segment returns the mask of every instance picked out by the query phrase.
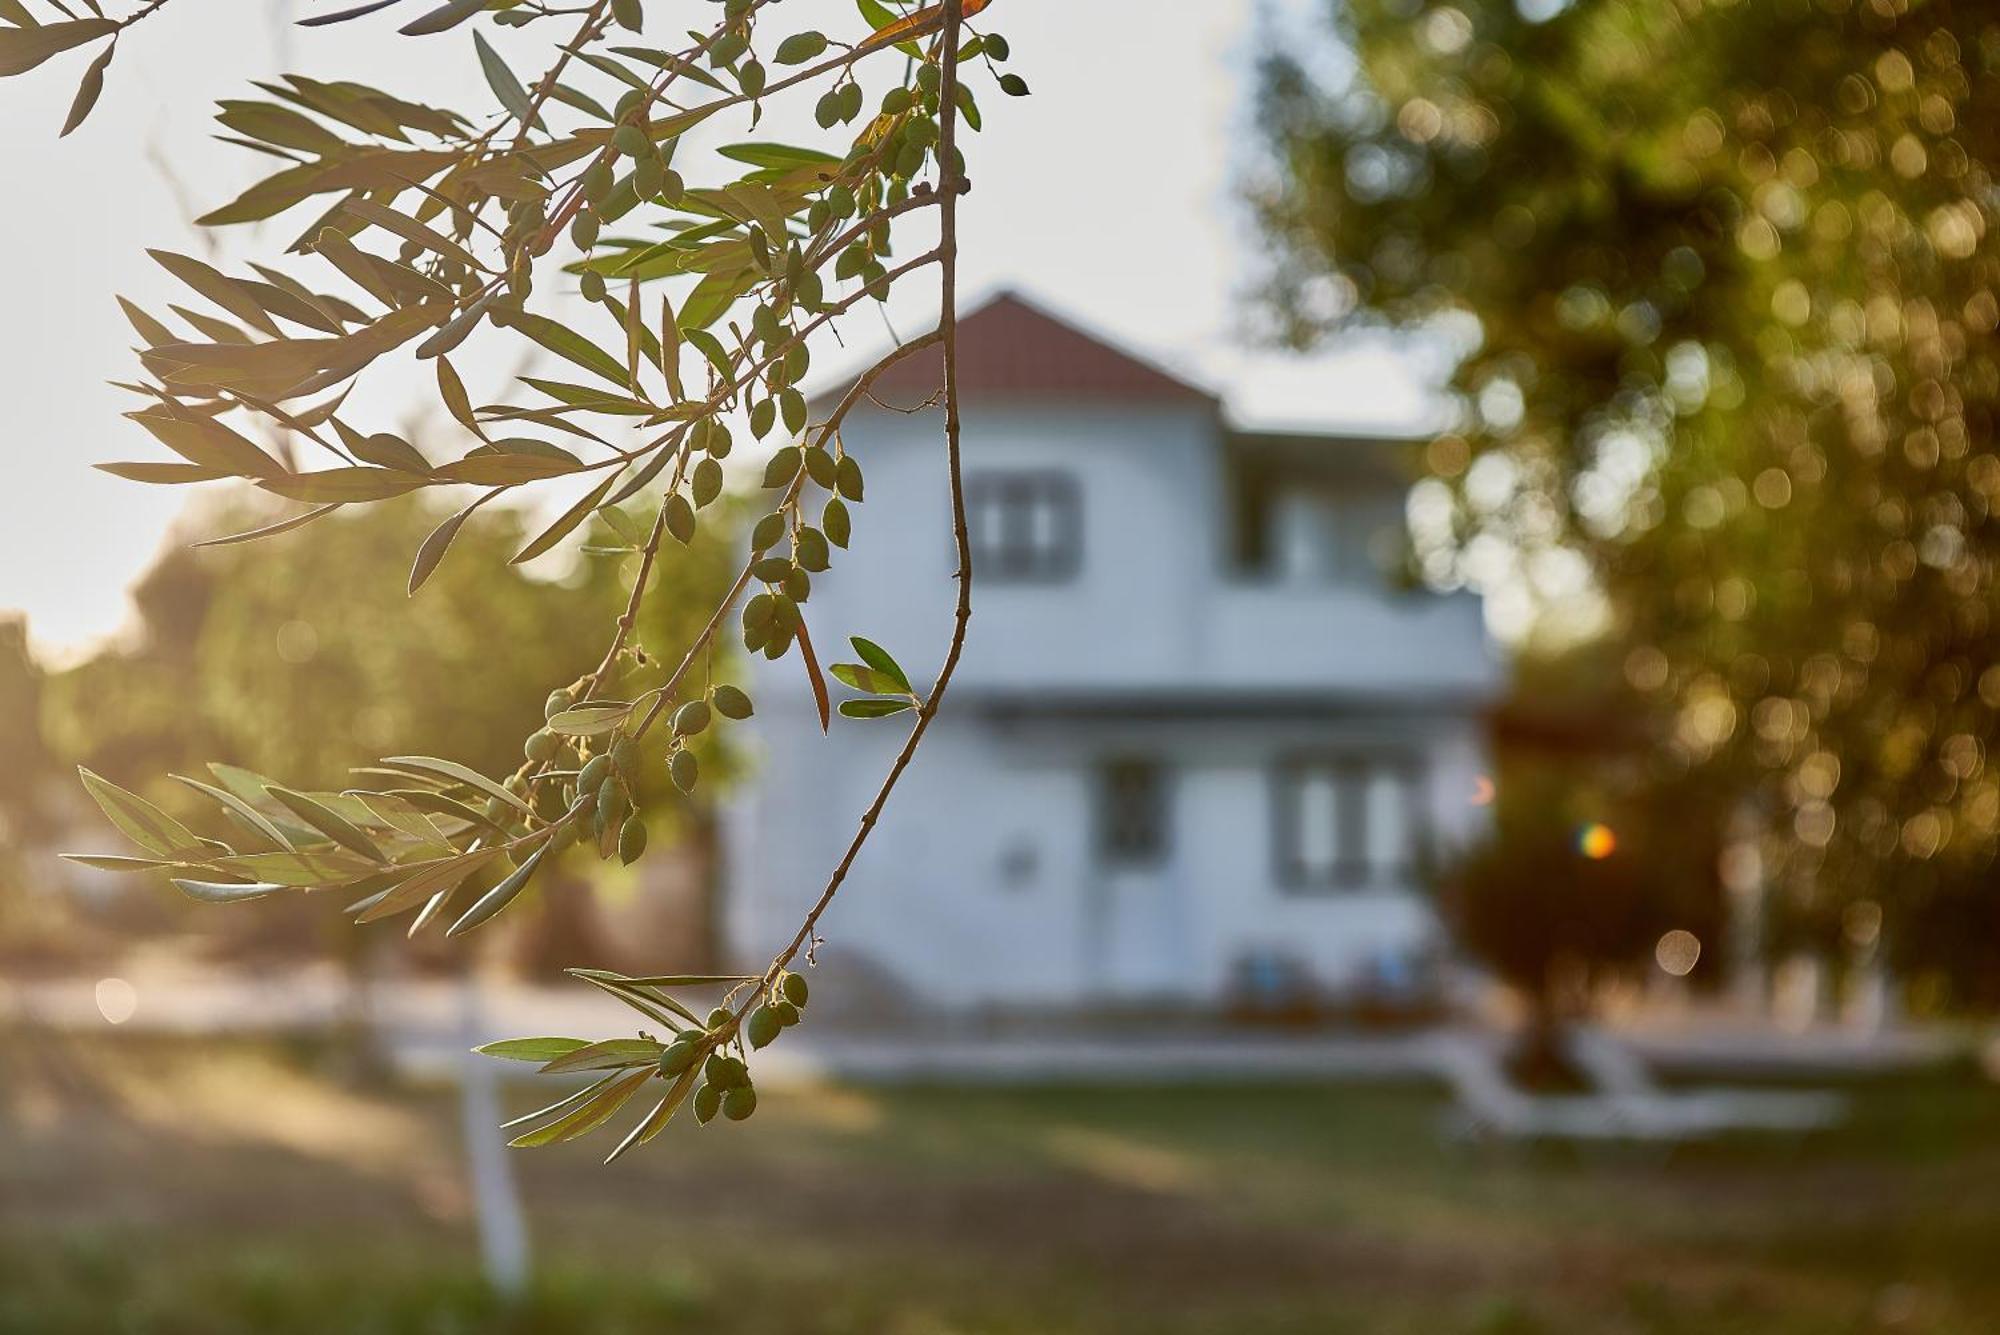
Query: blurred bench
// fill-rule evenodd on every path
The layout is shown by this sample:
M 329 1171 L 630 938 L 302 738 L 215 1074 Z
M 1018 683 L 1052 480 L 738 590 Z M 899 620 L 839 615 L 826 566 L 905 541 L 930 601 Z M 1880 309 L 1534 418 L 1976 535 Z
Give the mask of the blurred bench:
M 1454 1035 L 1435 1046 L 1438 1073 L 1457 1098 L 1450 1129 L 1460 1137 L 1520 1140 L 1614 1141 L 1674 1143 L 1740 1132 L 1803 1133 L 1835 1125 L 1844 1114 L 1845 1100 L 1833 1093 L 1714 1088 L 1672 1090 L 1661 1087 L 1643 1063 L 1624 1047 L 1600 1032 L 1579 1028 L 1570 1036 L 1571 1056 L 1593 1084 L 1591 1093 L 1543 1095 L 1522 1089 L 1507 1077 L 1500 1044 L 1480 1036 Z

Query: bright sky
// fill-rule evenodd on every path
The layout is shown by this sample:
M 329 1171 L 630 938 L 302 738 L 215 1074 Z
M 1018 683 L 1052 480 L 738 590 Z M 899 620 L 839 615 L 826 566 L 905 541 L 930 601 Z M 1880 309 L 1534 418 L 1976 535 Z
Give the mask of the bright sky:
M 246 81 L 292 71 L 328 78 L 355 77 L 418 100 L 482 109 L 492 101 L 477 72 L 468 28 L 432 39 L 400 39 L 381 18 L 307 31 L 251 17 L 265 7 L 188 2 L 169 6 L 127 35 L 94 116 L 67 141 L 55 137 L 89 52 L 74 52 L 0 86 L 0 170 L 11 204 L 0 212 L 0 459 L 0 609 L 25 608 L 45 649 L 72 649 L 119 626 L 127 584 L 154 554 L 187 492 L 125 482 L 88 467 L 99 460 L 161 457 L 149 438 L 119 416 L 134 400 L 104 382 L 134 375 L 133 338 L 112 297 L 119 292 L 161 311 L 174 287 L 143 253 L 151 245 L 207 255 L 212 244 L 184 221 L 233 195 L 269 161 L 210 139 L 213 100 L 254 94 Z M 986 91 L 987 127 L 970 148 L 975 187 L 961 225 L 962 283 L 972 295 L 1010 284 L 1224 393 L 1239 421 L 1403 429 L 1419 427 L 1432 409 L 1424 387 L 1439 369 L 1407 351 L 1365 339 L 1307 359 L 1255 350 L 1241 334 L 1258 252 L 1234 188 L 1247 159 L 1249 75 L 1257 0 L 1224 0 L 1162 8 L 1135 0 L 1000 0 L 990 12 L 1035 96 L 1019 101 Z M 302 215 L 221 237 L 226 259 L 265 258 L 301 225 Z M 306 0 L 305 12 L 337 0 Z

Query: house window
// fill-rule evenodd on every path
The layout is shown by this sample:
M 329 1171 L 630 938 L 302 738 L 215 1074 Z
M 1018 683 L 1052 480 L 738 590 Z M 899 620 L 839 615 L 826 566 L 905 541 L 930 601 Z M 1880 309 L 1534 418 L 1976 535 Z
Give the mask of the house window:
M 968 531 L 975 569 L 980 579 L 1020 582 L 1054 581 L 1070 577 L 1079 566 L 1081 553 L 1081 507 L 1075 480 L 1066 474 L 1051 472 L 974 473 L 965 483 Z
M 1151 761 L 1123 760 L 1106 764 L 1100 771 L 1098 801 L 1099 853 L 1103 862 L 1120 865 L 1143 865 L 1161 861 L 1167 850 L 1167 785 L 1160 767 Z
M 1406 883 L 1416 871 L 1423 838 L 1421 769 L 1412 757 L 1397 754 L 1358 753 L 1293 759 L 1279 766 L 1274 783 L 1277 871 L 1282 885 L 1301 891 Z

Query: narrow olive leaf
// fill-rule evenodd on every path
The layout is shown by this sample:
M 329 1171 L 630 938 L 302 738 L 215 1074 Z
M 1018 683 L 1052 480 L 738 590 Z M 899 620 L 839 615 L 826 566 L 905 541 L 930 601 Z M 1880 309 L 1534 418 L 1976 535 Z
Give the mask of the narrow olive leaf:
M 229 277 L 208 264 L 185 255 L 154 248 L 146 252 L 158 263 L 190 288 L 259 331 L 275 337 L 279 334 L 278 328 L 242 283 Z
M 622 363 L 572 330 L 548 318 L 524 312 L 513 315 L 510 325 L 549 350 L 579 366 L 605 377 L 622 388 L 631 389 Z
M 429 226 L 370 199 L 356 198 L 345 201 L 343 208 L 370 223 L 476 271 L 490 272 L 471 252 Z
M 914 703 L 908 699 L 894 698 L 868 698 L 842 701 L 838 710 L 845 718 L 868 719 L 887 717 L 913 709 Z
M 438 918 L 450 902 L 456 887 L 448 887 L 438 891 L 413 917 L 406 932 L 408 939 L 414 940 L 431 922 Z
M 719 339 L 705 329 L 691 326 L 684 310 L 681 319 L 681 328 L 684 338 L 696 348 L 725 381 L 733 378 L 733 364 L 729 355 Z
M 171 775 L 176 781 L 205 796 L 231 811 L 275 844 L 279 850 L 293 851 L 292 841 L 275 823 L 238 795 L 195 779 L 180 775 Z
M 472 452 L 458 460 L 441 465 L 435 475 L 446 481 L 505 488 L 567 475 L 583 469 L 581 461 L 565 453 L 515 452 L 505 448 L 508 442 L 496 442 L 493 449 Z
M 271 796 L 333 842 L 376 862 L 387 861 L 386 855 L 363 830 L 326 805 L 304 794 L 274 785 L 268 789 Z
M 124 297 L 120 296 L 116 299 L 127 318 L 141 338 L 150 347 L 179 341 L 169 328 Z
M 568 510 L 512 558 L 511 564 L 519 564 L 532 560 L 548 551 L 582 523 L 595 509 L 619 479 L 620 474 L 614 472 L 580 499 Z
M 437 358 L 437 379 L 440 397 L 455 420 L 483 440 L 485 436 L 474 413 L 462 379 L 447 358 L 441 354 Z
M 208 903 L 231 903 L 260 897 L 290 888 L 275 884 L 240 884 L 208 882 L 176 878 L 170 878 L 173 885 L 191 898 Z
M 501 851 L 498 847 L 486 847 L 458 857 L 439 859 L 413 868 L 414 873 L 391 887 L 382 894 L 349 909 L 359 924 L 373 922 L 427 902 L 436 902 L 447 896 L 475 872 L 491 864 Z
M 256 529 L 197 542 L 191 545 L 198 547 L 222 546 L 254 541 L 278 535 L 299 528 L 340 508 L 342 502 L 331 502 L 300 514 Z
M 425 812 L 395 795 L 365 790 L 351 790 L 340 796 L 360 803 L 372 818 L 369 823 L 405 835 L 446 855 L 454 855 L 458 851 L 448 840 L 438 824 Z
M 421 773 L 434 773 L 453 780 L 513 806 L 528 815 L 535 815 L 534 811 L 523 799 L 479 772 L 456 762 L 428 756 L 398 756 L 386 758 L 385 763 Z
M 79 774 L 87 790 L 115 827 L 135 843 L 155 853 L 178 860 L 188 854 L 200 859 L 207 855 L 207 848 L 193 832 L 146 800 L 104 779 L 87 768 L 79 767 Z
M 305 502 L 363 502 L 389 499 L 426 485 L 426 479 L 398 471 L 371 467 L 349 467 L 258 479 L 257 485 L 277 495 Z
M 127 461 L 95 464 L 94 468 L 125 479 L 142 483 L 176 485 L 216 480 L 230 476 L 228 472 L 195 464 L 172 462 Z
M 493 918 L 517 897 L 526 888 L 546 853 L 548 845 L 544 843 L 516 869 L 479 899 L 456 921 L 446 931 L 447 937 L 456 937 L 477 928 Z
M 0 27 L 0 78 L 25 73 L 58 54 L 99 37 L 117 33 L 118 23 L 105 19 L 95 18 L 27 27 Z
M 473 1051 L 478 1054 L 505 1059 L 540 1063 L 549 1061 L 586 1046 L 587 1040 L 565 1037 L 530 1037 L 502 1040 L 475 1047 Z
M 426 790 L 400 789 L 391 794 L 419 809 L 434 814 L 464 820 L 473 826 L 500 837 L 511 837 L 510 832 L 489 818 L 481 811 L 444 794 Z
M 567 1072 L 628 1068 L 636 1065 L 657 1063 L 664 1046 L 659 1041 L 640 1038 L 619 1038 L 588 1043 L 583 1046 L 548 1059 L 540 1069 L 541 1074 L 559 1074 Z
M 59 137 L 66 137 L 83 123 L 95 106 L 103 90 L 105 72 L 115 53 L 117 43 L 114 38 L 96 58 L 86 70 L 81 80 Z
M 596 120 L 608 122 L 615 119 L 614 114 L 594 99 L 571 86 L 558 82 L 550 86 L 550 96 L 582 112 Z
M 779 169 L 830 166 L 841 160 L 835 155 L 807 147 L 774 143 L 747 142 L 718 148 L 717 152 L 722 156 L 754 166 Z
M 162 444 L 190 462 L 209 468 L 222 469 L 233 475 L 263 479 L 284 478 L 286 470 L 280 462 L 238 432 L 213 419 L 189 412 L 174 405 L 164 405 L 128 413 L 128 418 L 142 426 Z
M 503 1130 L 539 1122 L 544 1119 L 561 1113 L 594 1097 L 616 1081 L 625 1077 L 620 1073 L 614 1072 L 593 1083 L 582 1087 L 549 1105 L 515 1117 L 501 1124 Z
M 532 102 L 525 87 L 500 56 L 479 33 L 474 32 L 474 41 L 481 67 L 489 86 L 503 106 L 518 120 L 527 121 L 532 111 Z
M 414 36 L 435 34 L 454 28 L 482 10 L 487 0 L 448 0 L 448 2 L 428 12 L 399 29 L 400 34 Z
M 659 339 L 659 365 L 676 402 L 687 398 L 680 371 L 681 337 L 675 313 L 669 300 L 663 295 L 661 301 L 661 327 Z
M 704 333 L 734 305 L 738 298 L 755 286 L 759 276 L 756 270 L 746 262 L 741 269 L 709 272 L 684 299 L 679 316 L 682 333 L 692 339 L 694 335 Z
M 444 355 L 459 346 L 477 326 L 500 289 L 495 288 L 479 298 L 417 346 L 414 355 L 421 360 Z
M 699 1067 L 691 1066 L 675 1079 L 668 1092 L 603 1161 L 608 1165 L 614 1162 L 630 1150 L 648 1143 L 662 1131 L 689 1094 L 699 1073 Z
M 814 651 L 805 623 L 801 617 L 796 628 L 796 634 L 805 668 L 807 672 L 823 734 L 830 730 L 830 704 L 828 690 Z
M 681 1020 L 700 1028 L 702 1021 L 687 1007 L 671 997 L 635 983 L 626 976 L 610 971 L 569 967 L 564 973 L 608 992 L 652 1019 L 671 1028 L 677 1027 Z
M 849 638 L 851 645 L 866 664 L 890 679 L 896 686 L 906 691 L 912 691 L 911 683 L 906 673 L 888 652 L 872 641 L 857 636 Z
M 611 504 L 600 509 L 599 516 L 610 529 L 630 546 L 639 547 L 644 545 L 649 535 L 646 527 L 615 504 Z
M 380 864 L 340 850 L 325 851 L 252 853 L 213 858 L 211 864 L 229 874 L 247 879 L 303 888 L 320 887 L 351 884 L 377 871 Z
M 638 386 L 641 354 L 649 334 L 644 326 L 639 280 L 635 277 L 629 281 L 628 296 L 623 319 L 626 335 L 626 372 L 627 384 Z
M 57 856 L 63 860 L 105 871 L 118 872 L 132 872 L 156 870 L 162 868 L 188 865 L 169 859 L 114 855 L 63 853 Z
M 435 571 L 463 524 L 488 497 L 483 496 L 450 516 L 437 526 L 422 543 L 414 559 L 407 586 L 407 594 L 413 597 Z
M 592 702 L 572 709 L 560 711 L 548 720 L 547 725 L 551 731 L 570 736 L 595 736 L 614 730 L 630 716 L 633 706 L 624 703 Z
M 217 762 L 211 762 L 208 767 L 218 780 L 233 793 L 253 803 L 266 799 L 272 780 L 251 770 Z
M 379 432 L 355 440 L 350 447 L 357 458 L 369 464 L 421 475 L 428 475 L 431 470 L 430 461 L 410 443 L 393 433 Z
M 511 1147 L 533 1147 L 566 1141 L 587 1134 L 608 1120 L 654 1075 L 653 1071 L 642 1069 L 614 1079 L 604 1090 L 563 1117 L 539 1129 L 516 1138 L 509 1143 Z
M 885 675 L 861 664 L 837 663 L 830 667 L 829 672 L 836 679 L 855 690 L 871 695 L 880 694 L 894 694 L 899 689 L 896 682 Z
M 632 985 L 652 988 L 669 987 L 728 985 L 756 981 L 757 975 L 678 974 L 628 977 L 624 980 Z
M 370 2 L 331 13 L 316 15 L 298 20 L 298 26 L 317 27 L 333 25 L 367 15 L 396 4 L 401 0 L 368 0 Z

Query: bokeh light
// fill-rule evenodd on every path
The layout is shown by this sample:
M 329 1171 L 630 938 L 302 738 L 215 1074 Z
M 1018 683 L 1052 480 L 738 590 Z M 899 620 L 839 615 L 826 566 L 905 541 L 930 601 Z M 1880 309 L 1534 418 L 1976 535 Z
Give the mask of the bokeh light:
M 1701 942 L 1695 934 L 1683 929 L 1672 929 L 1663 934 L 1656 943 L 1654 955 L 1657 964 L 1665 972 L 1676 977 L 1685 977 L 1695 968 L 1701 953 Z
M 99 1012 L 106 1022 L 115 1026 L 124 1024 L 135 1015 L 138 1004 L 137 989 L 127 980 L 117 977 L 106 977 L 97 982 L 94 989 L 94 999 Z
M 1616 849 L 1617 843 L 1615 834 L 1609 826 L 1596 822 L 1583 825 L 1578 834 L 1577 841 L 1578 851 L 1585 857 L 1592 860 L 1602 860 L 1611 856 Z

